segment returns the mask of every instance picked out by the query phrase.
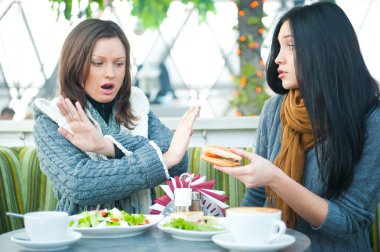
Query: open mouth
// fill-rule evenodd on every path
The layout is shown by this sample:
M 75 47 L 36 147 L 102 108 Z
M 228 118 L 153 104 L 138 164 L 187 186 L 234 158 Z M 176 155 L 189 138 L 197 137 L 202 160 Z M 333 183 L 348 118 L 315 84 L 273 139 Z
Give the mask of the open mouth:
M 114 88 L 114 84 L 110 83 L 105 83 L 107 84 L 103 84 L 101 87 L 102 89 L 111 90 Z

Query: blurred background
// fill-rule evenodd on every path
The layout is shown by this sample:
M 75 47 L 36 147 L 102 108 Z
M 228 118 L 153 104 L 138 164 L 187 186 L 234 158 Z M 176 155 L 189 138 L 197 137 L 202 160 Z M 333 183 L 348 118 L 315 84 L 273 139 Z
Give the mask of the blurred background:
M 58 90 L 57 73 L 58 61 L 62 44 L 68 33 L 77 23 L 86 18 L 110 19 L 118 23 L 124 30 L 131 45 L 132 76 L 134 85 L 141 87 L 149 98 L 153 111 L 161 117 L 179 117 L 188 106 L 196 103 L 202 105 L 201 117 L 205 118 L 239 116 L 255 116 L 260 114 L 263 103 L 271 94 L 266 85 L 264 67 L 269 48 L 272 30 L 278 19 L 284 12 L 296 5 L 309 4 L 316 1 L 285 0 L 247 1 L 211 0 L 152 0 L 148 1 L 128 0 L 15 0 L 0 0 L 0 109 L 10 108 L 1 112 L 3 118 L 17 120 L 32 119 L 32 109 L 33 100 L 38 97 L 51 98 L 55 96 Z M 380 48 L 380 20 L 374 16 L 380 12 L 380 0 L 341 0 L 336 2 L 348 15 L 357 33 L 363 54 L 369 70 L 376 79 L 380 80 Z

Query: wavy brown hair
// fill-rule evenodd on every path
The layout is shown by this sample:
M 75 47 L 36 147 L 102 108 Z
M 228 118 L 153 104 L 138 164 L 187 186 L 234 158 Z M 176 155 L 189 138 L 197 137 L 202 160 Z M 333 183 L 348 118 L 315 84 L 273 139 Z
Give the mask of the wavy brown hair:
M 125 34 L 115 22 L 96 19 L 88 19 L 80 23 L 70 32 L 65 41 L 62 48 L 60 59 L 59 75 L 60 87 L 62 96 L 70 99 L 74 104 L 77 100 L 85 110 L 86 106 L 86 94 L 82 84 L 85 83 L 90 69 L 91 57 L 95 44 L 100 38 L 112 38 L 116 37 L 120 39 L 125 49 L 126 54 L 125 75 L 122 85 L 116 97 L 117 104 L 116 113 L 116 121 L 121 124 L 130 129 L 134 126 L 133 121 L 137 119 L 132 112 L 130 100 L 131 90 L 130 54 L 130 46 Z

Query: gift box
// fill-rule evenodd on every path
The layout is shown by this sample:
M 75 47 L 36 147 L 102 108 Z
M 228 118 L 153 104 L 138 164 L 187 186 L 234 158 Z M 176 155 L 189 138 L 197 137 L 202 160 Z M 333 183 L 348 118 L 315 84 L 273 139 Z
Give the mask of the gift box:
M 206 181 L 206 177 L 199 174 L 196 175 L 187 173 L 180 176 L 176 176 L 167 181 L 165 185 L 160 185 L 163 190 L 166 194 L 154 200 L 155 204 L 150 207 L 150 214 L 162 214 L 166 216 L 170 215 L 173 212 L 175 212 L 174 199 L 174 190 L 177 188 L 191 188 L 193 192 L 199 192 L 201 195 L 202 208 L 205 215 L 209 215 L 221 217 L 226 215 L 224 209 L 230 207 L 225 203 L 229 198 L 225 194 L 225 192 L 220 190 L 214 190 L 212 189 L 215 183 L 215 180 Z

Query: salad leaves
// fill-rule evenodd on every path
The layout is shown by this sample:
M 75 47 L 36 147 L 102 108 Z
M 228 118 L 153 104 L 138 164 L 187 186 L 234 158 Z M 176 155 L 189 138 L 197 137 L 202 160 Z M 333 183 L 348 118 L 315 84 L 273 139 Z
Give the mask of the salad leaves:
M 171 227 L 173 228 L 185 230 L 200 231 L 208 232 L 213 231 L 221 231 L 225 229 L 216 227 L 214 222 L 196 222 L 186 221 L 185 219 L 181 218 L 176 218 L 178 219 L 173 219 L 169 222 L 166 223 L 162 226 L 167 227 Z
M 135 226 L 149 224 L 149 220 L 146 219 L 145 215 L 141 214 L 129 214 L 123 210 L 121 212 L 118 208 L 114 208 L 110 210 L 106 209 L 102 210 L 86 211 L 74 216 L 76 220 L 72 220 L 70 223 L 70 227 L 76 226 L 78 228 L 101 227 L 110 226 Z

